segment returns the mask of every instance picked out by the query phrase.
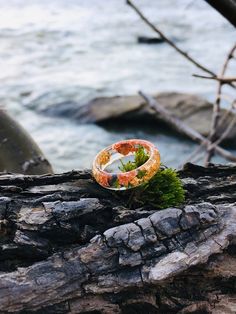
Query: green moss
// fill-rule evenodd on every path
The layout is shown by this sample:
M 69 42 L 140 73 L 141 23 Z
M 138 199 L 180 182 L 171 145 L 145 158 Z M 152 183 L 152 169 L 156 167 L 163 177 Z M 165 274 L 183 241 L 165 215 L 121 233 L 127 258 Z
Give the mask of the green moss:
M 133 200 L 144 205 L 151 205 L 160 209 L 162 209 L 173 206 L 177 206 L 183 203 L 185 199 L 185 191 L 183 187 L 182 183 L 177 173 L 174 169 L 161 167 L 161 169 L 146 183 L 140 186 Z M 120 171 L 126 172 L 135 169 L 145 163 L 149 157 L 146 153 L 141 145 L 135 154 L 135 157 L 133 162 L 130 161 L 126 163 L 121 162 Z M 145 175 L 145 171 L 139 171 L 138 176 L 140 179 Z
M 142 188 L 144 189 L 145 193 L 142 194 L 142 200 L 144 204 L 150 204 L 155 207 L 157 207 L 161 209 L 166 208 L 172 206 L 177 206 L 184 202 L 185 198 L 185 191 L 183 188 L 182 183 L 178 176 L 177 172 L 174 169 L 168 168 L 166 169 L 160 169 Z
M 138 149 L 135 153 L 134 157 L 134 161 L 132 162 L 130 161 L 124 164 L 122 160 L 120 160 L 121 164 L 122 165 L 118 168 L 123 172 L 127 172 L 135 169 L 143 164 L 147 161 L 149 157 L 146 153 L 143 147 L 141 146 L 140 145 Z
M 138 170 L 137 178 L 140 179 L 144 177 L 146 175 L 147 171 L 145 170 Z
M 113 185 L 114 188 L 120 188 L 120 185 L 118 180 L 117 178 Z
M 148 160 L 149 156 L 145 151 L 145 149 L 141 146 L 140 145 L 138 149 L 135 153 L 135 156 L 134 163 L 136 167 L 136 168 L 142 165 Z

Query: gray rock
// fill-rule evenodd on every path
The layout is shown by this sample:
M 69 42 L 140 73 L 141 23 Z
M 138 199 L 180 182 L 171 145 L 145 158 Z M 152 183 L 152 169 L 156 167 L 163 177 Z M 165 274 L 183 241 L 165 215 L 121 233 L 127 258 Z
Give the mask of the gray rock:
M 82 105 L 72 101 L 64 102 L 46 108 L 41 112 L 47 115 L 54 116 L 58 116 L 76 119 L 78 121 L 82 123 L 103 123 L 118 119 L 124 121 L 140 122 L 145 123 L 160 121 L 159 115 L 145 105 L 144 100 L 139 95 L 133 96 L 125 96 L 103 97 L 95 98 L 86 104 Z M 172 92 L 163 92 L 154 96 L 155 100 L 176 117 L 200 133 L 206 137 L 209 133 L 210 129 L 213 105 L 207 101 L 198 96 L 189 94 Z M 236 128 L 236 124 L 225 140 L 230 142 L 235 145 Z M 234 115 L 231 112 L 226 119 L 225 125 L 228 125 Z M 225 114 L 225 109 L 221 109 L 221 115 Z M 222 134 L 222 129 L 219 129 L 219 134 Z
M 159 37 L 152 37 L 142 36 L 138 36 L 137 38 L 137 42 L 141 44 L 160 44 L 165 42 L 165 40 Z
M 103 122 L 118 118 L 120 119 L 136 121 L 137 120 L 144 122 L 150 121 L 160 121 L 159 116 L 144 104 L 143 99 L 139 95 L 135 96 L 120 96 L 96 98 L 85 105 L 80 107 L 76 113 L 76 117 L 80 122 L 91 123 Z M 196 95 L 172 92 L 163 92 L 165 93 L 160 93 L 155 96 L 156 101 L 176 117 L 182 120 L 183 122 L 192 127 L 206 137 L 209 133 L 210 129 L 213 105 L 209 102 Z M 225 139 L 233 141 L 236 135 L 236 125 Z M 231 121 L 233 114 L 229 114 L 225 124 L 226 126 Z M 224 109 L 221 110 L 221 116 L 225 113 Z M 218 134 L 222 134 L 222 129 L 220 129 Z
M 26 174 L 38 174 L 53 173 L 52 167 L 38 146 L 33 139 L 26 130 L 2 109 L 0 109 L 0 172 L 12 172 Z
M 70 118 L 76 116 L 78 108 L 78 104 L 76 102 L 72 101 L 65 101 L 63 102 L 57 103 L 53 105 L 49 106 L 45 108 L 40 109 L 40 112 L 47 115 L 48 116 L 50 116 L 55 117 L 53 116 L 65 117 Z

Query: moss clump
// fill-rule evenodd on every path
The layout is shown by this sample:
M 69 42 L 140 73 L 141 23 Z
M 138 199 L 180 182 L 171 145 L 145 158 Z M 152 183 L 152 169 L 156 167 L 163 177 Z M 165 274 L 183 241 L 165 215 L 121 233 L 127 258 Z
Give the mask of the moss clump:
M 174 169 L 168 168 L 166 169 L 161 169 L 148 181 L 150 182 L 145 183 L 143 187 L 140 187 L 146 192 L 142 194 L 142 200 L 144 204 L 149 204 L 153 206 L 161 209 L 166 208 L 172 206 L 177 206 L 183 203 L 185 199 L 185 191 L 183 188 L 182 183 L 178 176 L 177 172 Z
M 151 205 L 160 209 L 163 209 L 172 206 L 177 206 L 183 203 L 185 199 L 185 191 L 183 187 L 182 183 L 177 173 L 174 169 L 161 167 L 160 169 L 148 182 L 141 185 L 133 199 L 134 201 L 142 204 L 143 205 Z M 130 161 L 126 163 L 121 162 L 120 170 L 123 172 L 131 171 L 131 170 L 135 169 L 145 163 L 149 157 L 145 151 L 143 147 L 139 147 L 139 148 L 135 153 L 135 157 L 133 162 Z M 143 175 L 142 173 L 137 175 Z

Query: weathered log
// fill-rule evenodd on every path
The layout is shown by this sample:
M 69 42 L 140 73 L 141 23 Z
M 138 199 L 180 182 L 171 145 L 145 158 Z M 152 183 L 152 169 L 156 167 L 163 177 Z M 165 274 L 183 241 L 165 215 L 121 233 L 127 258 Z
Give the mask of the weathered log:
M 103 189 L 94 182 L 89 171 L 74 172 L 58 175 L 36 176 L 28 176 L 0 175 L 1 194 L 0 201 L 0 313 L 185 313 L 235 313 L 236 301 L 236 288 L 235 284 L 236 268 L 236 205 L 236 167 L 228 166 L 212 166 L 208 168 L 187 164 L 180 174 L 187 192 L 186 203 L 180 207 L 161 210 L 148 206 L 142 208 L 130 207 L 130 192 L 114 192 Z

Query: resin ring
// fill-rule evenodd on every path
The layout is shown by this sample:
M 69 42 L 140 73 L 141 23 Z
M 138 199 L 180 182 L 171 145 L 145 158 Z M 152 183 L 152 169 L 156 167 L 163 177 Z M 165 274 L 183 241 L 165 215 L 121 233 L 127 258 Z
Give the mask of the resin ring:
M 141 184 L 150 180 L 155 174 L 158 170 L 160 166 L 160 155 L 158 150 L 152 143 L 145 140 L 134 139 L 130 140 L 126 140 L 118 142 L 109 146 L 101 151 L 95 158 L 93 163 L 92 172 L 95 179 L 99 184 L 105 188 L 109 189 L 118 190 L 123 190 L 139 186 Z M 112 170 L 112 167 L 123 159 L 128 159 L 131 155 L 130 159 L 141 146 L 148 157 L 147 161 L 136 169 L 126 172 L 116 171 Z

